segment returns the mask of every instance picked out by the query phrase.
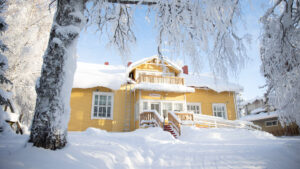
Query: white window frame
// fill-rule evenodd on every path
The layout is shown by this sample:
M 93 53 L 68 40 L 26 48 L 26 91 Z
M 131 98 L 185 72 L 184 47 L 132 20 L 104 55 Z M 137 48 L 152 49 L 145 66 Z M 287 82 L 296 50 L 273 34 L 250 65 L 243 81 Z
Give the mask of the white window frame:
M 268 127 L 278 126 L 278 120 L 268 120 L 269 121 L 265 121 L 265 126 Z M 276 121 L 276 125 L 271 124 L 273 125 L 267 125 L 268 122 L 272 122 L 273 123 L 275 121 Z
M 91 115 L 91 119 L 106 119 L 113 120 L 113 115 L 114 99 L 114 93 L 112 92 L 93 92 L 92 101 Z M 100 100 L 100 96 L 103 95 L 107 96 L 111 96 L 111 110 L 110 117 L 95 117 L 94 114 L 94 103 L 95 95 L 98 95 Z
M 219 117 L 227 120 L 228 119 L 227 112 L 227 107 L 225 103 L 214 103 L 213 102 L 212 107 L 213 116 L 218 117 L 220 116 L 216 116 L 214 110 L 214 106 L 224 106 L 225 114 L 224 112 L 225 116 L 226 117 Z
M 146 102 L 147 102 L 148 108 L 149 111 L 151 108 L 151 103 L 159 103 L 160 105 L 160 112 L 157 112 L 162 115 L 163 115 L 163 103 L 172 103 L 172 111 L 174 111 L 174 104 L 177 103 L 182 103 L 183 105 L 183 112 L 186 111 L 186 103 L 185 101 L 181 101 L 167 100 L 158 100 L 144 99 L 140 99 L 139 102 L 140 102 L 142 107 L 141 107 L 140 111 L 141 109 L 140 113 L 144 112 L 142 111 L 146 111 L 148 110 L 144 110 L 143 107 L 143 103 Z
M 199 114 L 202 114 L 201 103 L 196 103 L 188 102 L 186 105 L 186 110 L 189 111 L 191 110 L 188 110 L 187 106 L 199 106 Z M 196 114 L 195 111 L 194 114 Z
M 181 111 L 185 111 L 185 107 L 184 106 L 186 105 L 183 103 L 180 102 L 178 103 L 178 102 L 172 103 L 172 111 L 178 111 L 174 109 L 177 107 L 175 106 L 176 104 L 181 104 L 181 108 L 183 109 Z M 180 112 L 180 111 L 179 112 Z

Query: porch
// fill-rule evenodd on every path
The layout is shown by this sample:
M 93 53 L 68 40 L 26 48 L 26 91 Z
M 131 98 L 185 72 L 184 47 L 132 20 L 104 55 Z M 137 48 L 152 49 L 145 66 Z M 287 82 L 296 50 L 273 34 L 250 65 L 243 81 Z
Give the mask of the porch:
M 140 115 L 140 126 L 141 128 L 152 127 L 160 127 L 169 132 L 176 138 L 180 136 L 181 134 L 181 126 L 193 126 L 201 128 L 241 128 L 251 130 L 261 130 L 261 127 L 256 125 L 251 122 L 250 122 L 238 120 L 231 121 L 233 120 L 226 120 L 222 118 L 218 117 L 199 114 L 195 114 L 191 112 L 176 112 L 168 111 L 166 118 L 164 120 L 161 116 L 156 110 L 151 110 L 149 111 L 143 111 Z

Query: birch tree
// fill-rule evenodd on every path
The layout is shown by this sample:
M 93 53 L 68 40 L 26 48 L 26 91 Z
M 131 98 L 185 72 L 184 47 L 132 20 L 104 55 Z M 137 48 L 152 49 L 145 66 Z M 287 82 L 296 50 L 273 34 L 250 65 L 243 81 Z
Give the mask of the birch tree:
M 49 37 L 49 32 L 52 24 L 53 16 L 55 10 L 51 5 L 49 10 L 49 0 L 7 0 L 7 8 L 3 15 L 8 25 L 10 25 L 1 38 L 10 50 L 5 52 L 8 59 L 8 63 L 10 67 L 7 71 L 6 75 L 14 85 L 12 86 L 5 86 L 12 92 L 12 101 L 14 105 L 14 111 L 22 114 L 22 118 L 20 122 L 25 126 L 30 127 L 33 117 L 36 98 L 35 87 L 36 80 L 40 75 L 40 71 L 42 64 L 42 57 L 45 51 Z
M 54 18 L 47 49 L 43 59 L 43 65 L 40 79 L 36 87 L 37 95 L 36 108 L 29 141 L 35 146 L 54 150 L 62 148 L 66 145 L 67 126 L 70 112 L 69 104 L 73 78 L 76 62 L 76 44 L 80 33 L 88 18 L 88 25 L 93 24 L 97 24 L 99 32 L 108 33 L 109 43 L 119 50 L 120 54 L 125 55 L 130 52 L 130 47 L 136 40 L 132 27 L 134 21 L 133 14 L 137 6 L 143 5 L 147 7 L 149 12 L 153 12 L 155 16 L 155 25 L 158 32 L 157 39 L 157 52 L 161 57 L 161 51 L 164 46 L 168 46 L 177 53 L 182 53 L 194 59 L 209 59 L 211 66 L 215 73 L 226 76 L 230 67 L 233 70 L 238 70 L 242 64 L 245 57 L 244 37 L 239 37 L 234 26 L 240 15 L 240 4 L 239 0 L 187 0 L 183 1 L 179 0 L 153 0 L 149 1 L 121 0 L 57 0 L 57 10 Z M 86 2 L 91 3 L 90 8 L 85 8 Z
M 288 124 L 295 121 L 300 127 L 300 52 L 300 0 L 276 0 L 271 8 L 269 8 L 261 19 L 261 23 L 263 24 L 263 31 L 261 40 L 260 51 L 262 63 L 261 69 L 266 79 L 268 88 L 266 96 L 267 96 L 267 101 L 277 109 L 281 122 Z
M 10 80 L 9 81 L 5 75 L 5 74 L 8 68 L 8 63 L 7 58 L 4 54 L 5 51 L 8 50 L 7 46 L 2 42 L 4 41 L 0 40 L 0 85 L 3 86 L 3 84 L 12 84 Z M 9 105 L 9 101 L 11 94 L 11 93 L 4 90 L 3 90 L 1 86 L 0 91 L 0 131 L 4 131 L 7 130 L 8 126 L 5 121 L 4 116 L 4 112 L 3 107 Z M 5 32 L 6 31 L 8 26 L 6 22 L 2 16 L 3 13 L 6 9 L 6 0 L 0 0 L 0 15 L 1 13 L 0 22 L 0 33 L 2 37 L 3 32 Z

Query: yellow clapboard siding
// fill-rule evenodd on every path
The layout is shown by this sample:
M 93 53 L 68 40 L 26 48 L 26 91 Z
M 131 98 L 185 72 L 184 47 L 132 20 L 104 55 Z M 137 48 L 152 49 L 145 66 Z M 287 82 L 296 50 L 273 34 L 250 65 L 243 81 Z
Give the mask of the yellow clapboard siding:
M 165 92 L 151 91 L 141 91 L 141 99 L 150 100 L 167 100 L 172 101 L 170 100 L 175 101 L 184 101 L 184 93 Z M 158 96 L 153 96 L 153 95 L 157 95 Z
M 233 92 L 223 92 L 219 93 L 212 90 L 201 89 L 197 89 L 196 88 L 195 93 L 187 93 L 186 96 L 186 102 L 189 103 L 201 103 L 201 110 L 202 114 L 211 116 L 213 115 L 212 104 L 217 103 L 222 103 L 226 104 L 226 105 L 228 120 L 236 120 L 236 114 L 234 100 L 234 96 Z
M 72 89 L 70 106 L 71 106 L 71 113 L 70 120 L 68 126 L 68 131 L 84 131 L 89 127 L 93 127 L 102 129 L 108 131 L 120 132 L 124 130 L 125 98 L 125 94 L 124 90 L 113 91 L 107 88 L 101 87 L 94 87 L 96 88 L 80 89 L 76 88 Z M 97 90 L 97 88 L 99 92 L 113 92 L 114 94 L 113 116 L 113 120 L 107 119 L 91 119 L 92 104 L 92 100 L 93 92 Z M 132 96 L 132 100 L 131 121 L 130 130 L 134 130 L 134 111 L 133 106 L 134 104 Z

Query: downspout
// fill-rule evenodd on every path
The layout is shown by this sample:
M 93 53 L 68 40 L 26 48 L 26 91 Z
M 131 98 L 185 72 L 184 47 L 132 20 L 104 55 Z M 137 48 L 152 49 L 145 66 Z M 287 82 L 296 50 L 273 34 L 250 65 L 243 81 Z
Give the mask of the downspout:
M 234 98 L 234 102 L 236 115 L 236 120 L 239 119 L 239 115 L 237 107 L 236 98 L 237 93 L 235 92 L 233 92 L 234 96 L 233 94 Z

